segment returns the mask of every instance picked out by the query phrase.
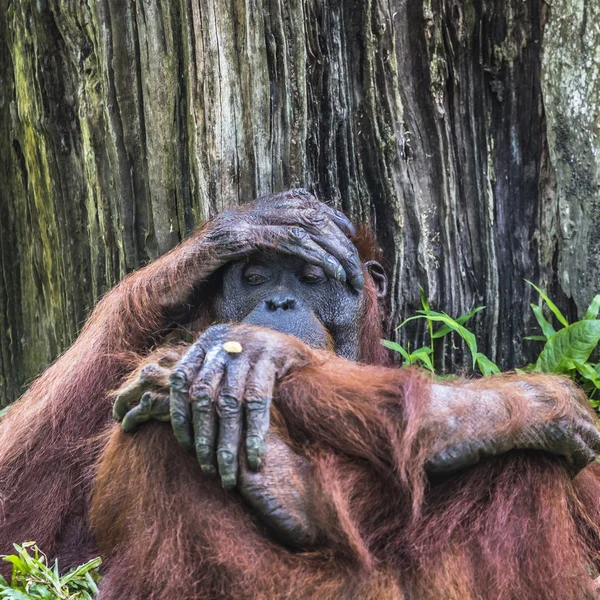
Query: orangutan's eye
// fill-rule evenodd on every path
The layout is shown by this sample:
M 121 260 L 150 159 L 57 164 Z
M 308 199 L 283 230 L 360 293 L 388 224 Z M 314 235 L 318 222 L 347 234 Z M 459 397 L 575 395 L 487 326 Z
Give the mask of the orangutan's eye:
M 269 278 L 257 273 L 248 273 L 244 275 L 244 280 L 247 284 L 252 285 L 259 285 L 267 281 Z
M 301 277 L 301 281 L 304 283 L 312 284 L 321 282 L 325 280 L 326 276 L 322 269 L 313 265 L 311 265 L 306 267 L 302 273 Z

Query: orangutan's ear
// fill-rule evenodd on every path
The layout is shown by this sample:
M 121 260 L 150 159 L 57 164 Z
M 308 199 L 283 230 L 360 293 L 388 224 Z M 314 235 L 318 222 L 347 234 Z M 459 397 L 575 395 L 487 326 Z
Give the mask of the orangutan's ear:
M 387 292 L 387 278 L 384 269 L 380 263 L 374 260 L 372 260 L 365 263 L 364 265 L 374 282 L 378 298 L 382 298 L 386 296 Z

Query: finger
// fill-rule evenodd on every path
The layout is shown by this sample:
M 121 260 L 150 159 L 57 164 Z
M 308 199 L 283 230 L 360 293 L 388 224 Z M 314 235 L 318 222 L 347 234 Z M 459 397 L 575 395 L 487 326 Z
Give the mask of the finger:
M 315 209 L 298 209 L 294 211 L 288 211 L 285 216 L 286 225 L 293 226 L 299 224 L 305 229 L 315 243 L 337 259 L 344 269 L 347 279 L 354 288 L 360 291 L 364 286 L 364 282 L 361 264 L 357 249 L 340 228 L 337 224 L 334 210 L 320 202 Z M 349 224 L 351 223 L 344 217 L 345 221 Z
M 184 449 L 189 450 L 194 446 L 194 442 L 189 395 L 189 387 L 205 356 L 205 350 L 202 344 L 198 341 L 190 347 L 173 371 L 169 379 L 170 389 L 170 409 L 171 423 L 176 439 Z
M 579 434 L 574 434 L 572 442 L 573 448 L 569 462 L 570 464 L 570 468 L 571 476 L 574 477 L 582 470 L 590 464 L 595 461 L 597 454 L 593 451 L 592 451 Z
M 147 422 L 150 418 L 145 401 L 146 393 L 142 397 L 140 403 L 129 411 L 127 413 L 123 418 L 121 425 L 122 431 L 126 433 L 132 433 L 143 423 Z
M 270 408 L 276 376 L 275 367 L 270 360 L 264 360 L 256 363 L 250 375 L 247 383 L 244 401 L 246 413 L 247 430 L 246 437 L 246 451 L 249 467 L 256 472 L 262 467 L 266 450 L 265 439 L 269 427 L 270 417 Z
M 320 231 L 309 231 L 313 241 L 337 258 L 344 269 L 349 282 L 358 292 L 364 288 L 364 281 L 361 264 L 357 249 L 347 237 L 336 227 L 331 226 L 327 226 Z
M 230 356 L 227 364 L 223 387 L 219 396 L 217 407 L 217 412 L 219 416 L 219 437 L 217 453 L 217 460 L 222 484 L 225 489 L 232 489 L 236 486 L 238 470 L 238 457 L 243 425 L 242 402 L 249 370 L 249 366 L 246 356 L 242 355 Z
M 277 226 L 265 226 L 259 228 L 258 232 L 265 247 L 274 251 L 296 256 L 311 264 L 321 267 L 327 276 L 342 282 L 346 282 L 346 274 L 340 262 L 332 255 L 316 244 L 305 230 L 299 227 Z
M 135 431 L 141 424 L 151 420 L 157 420 L 164 421 L 169 419 L 169 403 L 168 396 L 154 392 L 145 392 L 142 397 L 139 405 L 127 412 L 122 421 L 121 426 L 122 430 L 127 433 Z
M 328 205 L 321 203 L 327 213 L 335 223 L 348 237 L 354 237 L 358 234 L 355 227 L 347 216 L 342 212 Z
M 124 389 L 117 397 L 113 406 L 113 418 L 118 421 L 121 421 L 131 406 L 137 403 L 140 397 L 144 392 L 154 388 L 167 388 L 170 371 L 158 365 L 152 363 L 144 366 L 140 371 L 136 380 Z
M 450 475 L 475 465 L 483 458 L 496 455 L 496 447 L 489 441 L 470 442 L 462 443 L 446 448 L 426 461 L 426 470 L 432 475 Z
M 226 352 L 219 346 L 214 346 L 207 354 L 203 366 L 191 387 L 190 396 L 192 404 L 192 412 L 194 439 L 196 455 L 203 472 L 211 477 L 217 474 L 217 465 L 215 453 L 217 428 L 216 403 L 225 369 L 226 359 Z
M 578 432 L 583 440 L 596 454 L 600 454 L 600 433 L 594 424 L 583 422 L 577 428 Z
M 133 383 L 124 389 L 117 397 L 113 405 L 113 419 L 119 422 L 123 419 L 129 410 L 131 405 L 135 403 L 138 400 L 145 390 L 145 386 L 141 385 L 138 380 Z

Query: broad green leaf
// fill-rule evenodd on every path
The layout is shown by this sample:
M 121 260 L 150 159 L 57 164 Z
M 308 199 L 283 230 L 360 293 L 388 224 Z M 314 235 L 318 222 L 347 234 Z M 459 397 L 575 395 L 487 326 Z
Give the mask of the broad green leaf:
M 469 320 L 476 314 L 481 311 L 485 309 L 485 306 L 479 306 L 469 312 L 462 315 L 456 318 L 455 320 L 459 325 L 463 325 Z M 451 328 L 446 325 L 444 325 L 433 333 L 432 337 L 435 339 L 443 337 L 452 331 Z
M 544 300 L 559 322 L 566 327 L 570 324 L 558 308 L 542 290 L 530 281 L 525 280 L 528 284 L 532 286 L 540 295 L 543 300 Z
M 379 341 L 383 346 L 389 349 L 400 353 L 406 361 L 410 363 L 410 357 L 407 351 L 399 344 L 395 342 L 388 340 L 383 339 Z
M 600 376 L 593 367 L 593 366 L 588 363 L 576 363 L 576 368 L 580 375 L 586 380 L 592 383 L 596 388 L 600 389 Z
M 551 323 L 547 321 L 543 313 L 542 307 L 531 303 L 531 307 L 533 311 L 537 321 L 546 339 L 551 338 L 556 332 L 554 328 Z
M 521 375 L 528 374 L 534 372 L 535 372 L 536 366 L 535 364 L 531 363 L 528 364 L 520 368 L 516 368 L 514 369 L 515 373 Z
M 483 354 L 478 352 L 476 356 L 476 361 L 479 368 L 482 374 L 486 376 L 489 375 L 500 373 L 500 370 L 497 365 Z
M 600 311 L 600 293 L 594 297 L 583 318 L 583 320 L 594 320 L 597 318 Z
M 560 330 L 547 342 L 538 359 L 535 370 L 540 372 L 565 374 L 575 369 L 577 364 L 584 364 L 600 340 L 600 321 L 579 321 Z

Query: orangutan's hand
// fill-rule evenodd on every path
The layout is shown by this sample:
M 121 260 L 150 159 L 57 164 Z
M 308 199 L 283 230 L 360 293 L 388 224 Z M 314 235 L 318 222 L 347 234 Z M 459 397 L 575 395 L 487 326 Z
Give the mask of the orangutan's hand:
M 306 365 L 312 355 L 311 349 L 296 338 L 267 329 L 246 324 L 216 325 L 208 329 L 189 349 L 177 365 L 170 377 L 170 403 L 171 421 L 176 438 L 184 448 L 195 448 L 199 463 L 206 474 L 219 474 L 226 490 L 235 487 L 237 479 L 239 450 L 244 422 L 246 426 L 245 446 L 248 464 L 252 470 L 260 469 L 264 456 L 265 438 L 269 425 L 270 407 L 275 383 L 292 369 Z
M 512 450 L 538 450 L 561 456 L 573 476 L 593 461 L 600 453 L 600 436 L 595 415 L 591 412 L 587 398 L 573 383 L 563 378 L 545 375 L 524 377 L 514 376 L 496 376 L 454 386 L 432 385 L 430 434 L 435 443 L 427 467 L 429 473 L 447 475 L 474 465 L 482 459 L 497 456 Z
M 260 456 L 261 468 L 252 470 L 248 467 L 245 450 L 242 446 L 237 481 L 237 489 L 248 505 L 253 508 L 264 523 L 283 544 L 295 548 L 307 549 L 316 544 L 318 537 L 318 528 L 312 516 L 311 504 L 313 500 L 311 480 L 311 466 L 308 460 L 297 454 L 273 431 L 268 431 L 264 437 Z M 132 433 L 149 420 L 170 421 L 169 377 L 176 363 L 181 357 L 181 348 L 175 348 L 157 356 L 156 362 L 149 362 L 135 372 L 117 393 L 113 411 L 115 419 L 121 422 L 122 431 Z M 268 412 L 262 415 L 261 431 L 268 426 Z
M 200 238 L 210 259 L 211 269 L 214 270 L 232 261 L 240 259 L 257 250 L 277 252 L 296 256 L 309 263 L 321 267 L 328 277 L 344 282 L 348 280 L 355 289 L 362 290 L 364 283 L 360 260 L 356 248 L 347 237 L 356 235 L 355 228 L 344 214 L 320 202 L 305 190 L 293 190 L 249 203 L 221 213 L 208 223 L 205 237 Z

